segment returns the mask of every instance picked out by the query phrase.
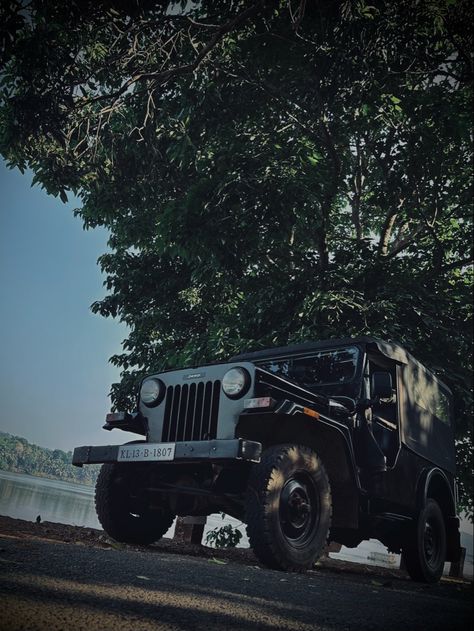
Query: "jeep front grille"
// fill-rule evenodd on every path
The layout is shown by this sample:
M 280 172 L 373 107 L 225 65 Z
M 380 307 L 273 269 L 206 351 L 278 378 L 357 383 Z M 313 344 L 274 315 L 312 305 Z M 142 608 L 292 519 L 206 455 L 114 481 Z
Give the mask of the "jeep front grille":
M 221 381 L 211 381 L 171 386 L 167 387 L 162 438 L 162 442 L 180 442 L 194 440 L 207 440 L 216 438 Z

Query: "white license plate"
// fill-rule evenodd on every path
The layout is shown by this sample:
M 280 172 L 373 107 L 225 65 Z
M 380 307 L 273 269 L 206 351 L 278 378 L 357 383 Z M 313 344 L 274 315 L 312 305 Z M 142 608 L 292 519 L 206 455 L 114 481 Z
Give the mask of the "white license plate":
M 117 461 L 124 462 L 151 461 L 170 461 L 174 459 L 175 451 L 175 443 L 159 443 L 155 444 L 151 443 L 146 444 L 124 445 L 119 447 Z

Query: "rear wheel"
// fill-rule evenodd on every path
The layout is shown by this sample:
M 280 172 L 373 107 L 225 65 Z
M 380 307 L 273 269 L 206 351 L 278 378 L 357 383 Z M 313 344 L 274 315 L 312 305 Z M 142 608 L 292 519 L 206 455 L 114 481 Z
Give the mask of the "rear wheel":
M 261 462 L 253 467 L 250 477 L 247 495 L 247 531 L 251 545 L 256 555 L 263 563 L 272 568 L 293 571 L 303 571 L 313 566 L 326 544 L 331 521 L 332 507 L 329 481 L 325 469 L 314 451 L 307 447 L 288 444 L 273 446 L 264 451 Z
M 95 501 L 98 518 L 106 533 L 116 540 L 121 542 L 133 544 L 149 544 L 161 538 L 171 526 L 175 516 L 165 504 L 162 509 L 150 509 L 141 492 L 143 484 L 143 475 L 140 475 L 140 471 L 132 465 L 104 464 L 101 468 L 96 484 Z
M 407 571 L 413 580 L 426 583 L 435 583 L 441 578 L 446 556 L 446 530 L 443 515 L 438 503 L 430 497 L 420 512 L 412 529 L 408 535 L 406 543 L 402 551 Z

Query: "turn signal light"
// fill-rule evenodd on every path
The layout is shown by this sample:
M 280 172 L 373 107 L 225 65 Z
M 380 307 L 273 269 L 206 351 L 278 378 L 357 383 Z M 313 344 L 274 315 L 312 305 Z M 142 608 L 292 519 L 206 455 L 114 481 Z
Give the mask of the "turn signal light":
M 303 413 L 307 415 L 311 416 L 318 419 L 320 416 L 321 415 L 317 412 L 309 408 L 305 407 L 303 409 Z

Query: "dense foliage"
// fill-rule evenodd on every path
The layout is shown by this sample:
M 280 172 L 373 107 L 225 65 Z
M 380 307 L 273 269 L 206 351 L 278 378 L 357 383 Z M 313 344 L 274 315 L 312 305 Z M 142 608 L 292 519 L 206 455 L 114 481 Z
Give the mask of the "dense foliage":
M 32 444 L 23 438 L 0 432 L 0 470 L 28 474 L 36 476 L 69 481 L 90 485 L 95 484 L 99 467 L 95 465 L 79 468 L 71 465 L 72 453 L 57 449 L 52 450 Z
M 83 204 L 77 211 L 86 228 L 102 225 L 110 230 L 110 252 L 100 257 L 109 295 L 93 306 L 94 311 L 122 319 L 131 329 L 123 351 L 111 360 L 123 369 L 121 383 L 112 387 L 115 406 L 130 406 L 138 376 L 150 370 L 223 358 L 240 350 L 312 339 L 367 334 L 398 340 L 445 379 L 455 392 L 460 480 L 464 504 L 472 507 L 471 440 L 472 215 L 470 110 L 472 78 L 471 8 L 467 0 L 349 0 L 153 2 L 59 3 L 54 0 L 33 0 L 27 4 L 13 0 L 4 4 L 1 34 L 3 62 L 0 91 L 0 150 L 10 165 L 33 169 L 36 181 L 53 195 L 78 194 Z

